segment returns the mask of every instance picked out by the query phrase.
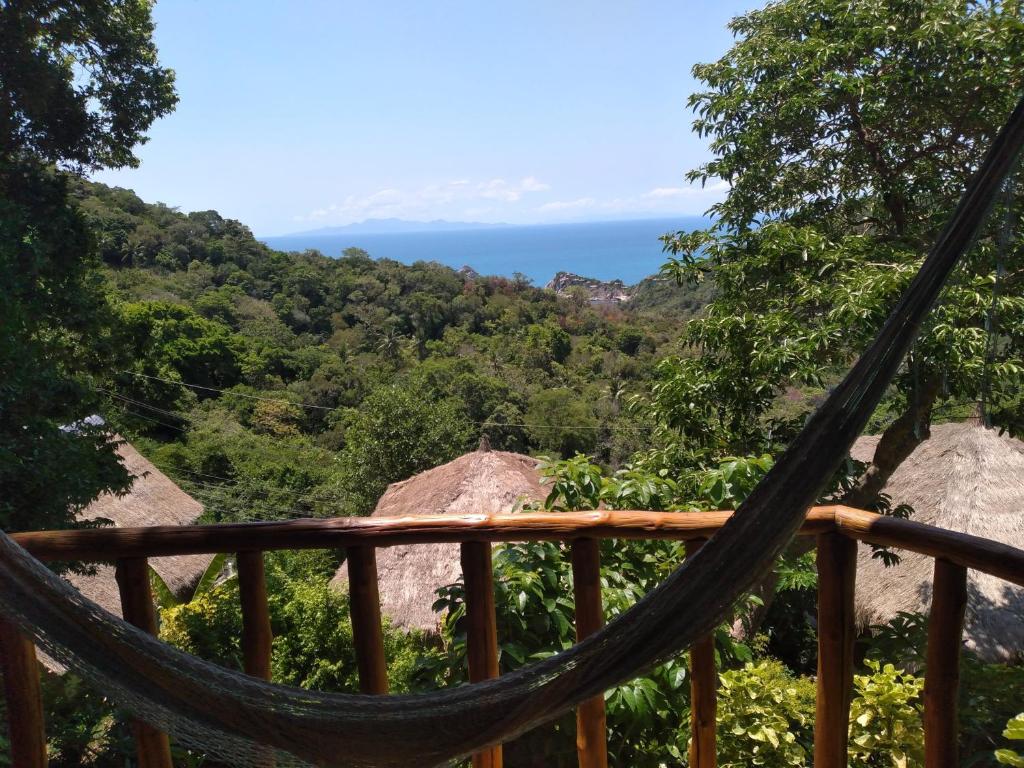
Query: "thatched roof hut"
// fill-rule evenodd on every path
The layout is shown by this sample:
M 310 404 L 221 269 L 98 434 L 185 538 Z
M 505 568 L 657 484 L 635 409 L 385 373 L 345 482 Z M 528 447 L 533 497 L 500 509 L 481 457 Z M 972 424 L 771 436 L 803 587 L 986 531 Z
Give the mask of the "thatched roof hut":
M 905 503 L 914 508 L 912 520 L 983 537 L 1024 549 L 1024 443 L 974 422 L 932 426 L 930 435 L 895 472 L 884 489 L 894 504 Z M 872 558 L 869 547 L 860 547 L 856 592 L 858 622 L 863 626 L 885 622 L 901 611 L 926 612 L 930 606 L 933 559 L 901 551 L 901 564 L 888 568 L 878 559 Z M 968 571 L 969 600 L 965 634 L 967 645 L 987 660 L 1011 660 L 1024 650 L 1024 590 L 989 575 Z M 858 460 L 869 461 L 880 437 L 866 435 L 858 440 L 850 454 Z
M 400 517 L 418 515 L 499 513 L 512 511 L 521 501 L 539 501 L 545 497 L 535 459 L 516 453 L 490 450 L 483 444 L 480 449 L 462 456 L 448 463 L 389 486 L 372 513 L 373 517 Z M 461 579 L 459 544 L 419 544 L 389 547 L 376 551 L 382 613 L 397 627 L 437 632 L 439 618 L 432 609 L 437 589 Z M 343 564 L 331 583 L 340 590 L 347 590 L 347 567 Z
M 203 513 L 203 506 L 183 491 L 128 443 L 124 442 L 116 449 L 128 471 L 135 478 L 127 494 L 120 497 L 110 494 L 101 495 L 76 516 L 80 521 L 102 519 L 110 520 L 115 527 L 133 527 L 166 525 L 191 525 Z M 210 554 L 153 558 L 149 563 L 178 597 L 194 588 L 212 559 Z M 87 576 L 69 573 L 66 578 L 87 597 L 115 615 L 121 616 L 121 605 L 112 565 L 100 565 L 95 575 Z

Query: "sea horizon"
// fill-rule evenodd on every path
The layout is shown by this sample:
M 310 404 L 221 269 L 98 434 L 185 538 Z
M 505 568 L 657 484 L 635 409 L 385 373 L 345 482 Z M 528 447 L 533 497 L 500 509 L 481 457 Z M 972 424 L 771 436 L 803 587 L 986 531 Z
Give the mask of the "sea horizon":
M 559 272 L 568 272 L 603 281 L 620 280 L 631 285 L 658 272 L 667 259 L 660 236 L 670 232 L 697 229 L 708 225 L 709 219 L 698 216 L 671 217 L 572 223 L 524 225 L 500 225 L 460 230 L 377 233 L 298 234 L 257 238 L 270 247 L 285 251 L 315 250 L 336 259 L 348 248 L 361 248 L 375 258 L 386 258 L 409 264 L 419 261 L 434 261 L 456 269 L 466 266 L 481 274 L 511 277 L 516 273 L 523 274 L 542 287 Z

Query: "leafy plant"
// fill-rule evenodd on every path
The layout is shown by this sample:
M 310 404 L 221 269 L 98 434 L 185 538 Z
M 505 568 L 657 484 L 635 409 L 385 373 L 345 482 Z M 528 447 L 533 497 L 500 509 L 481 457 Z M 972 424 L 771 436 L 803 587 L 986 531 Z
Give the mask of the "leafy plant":
M 721 673 L 718 706 L 718 761 L 721 768 L 744 768 L 751 765 L 779 768 L 806 765 L 813 746 L 814 683 L 808 678 L 794 677 L 781 663 L 771 660 L 763 660 Z
M 999 763 L 1012 766 L 1016 768 L 1024 768 L 1024 756 L 1014 750 L 1007 748 L 996 750 L 995 757 Z M 1003 734 L 1005 738 L 1018 741 L 1024 741 L 1024 714 L 1019 714 L 1008 722 Z
M 854 697 L 851 705 L 849 751 L 851 766 L 870 768 L 885 766 L 893 768 L 910 768 L 923 764 L 924 751 L 923 730 L 921 719 L 923 679 L 897 669 L 891 664 L 882 665 L 875 660 L 867 660 L 868 673 L 854 676 Z
M 228 556 L 227 553 L 217 553 L 212 559 L 196 584 L 187 595 L 181 598 L 177 597 L 155 569 L 149 564 L 149 575 L 154 599 L 159 609 L 168 609 L 189 602 L 211 590 L 217 583 L 218 578 L 224 570 L 224 566 Z M 237 579 L 237 574 L 233 573 L 223 581 Z

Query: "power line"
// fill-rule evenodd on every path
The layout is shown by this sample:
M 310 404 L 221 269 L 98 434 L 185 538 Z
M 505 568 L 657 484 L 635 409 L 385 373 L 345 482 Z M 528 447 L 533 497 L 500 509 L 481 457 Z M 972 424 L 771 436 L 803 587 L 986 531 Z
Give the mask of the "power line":
M 121 373 L 182 387 L 216 393 L 226 396 L 330 412 L 350 410 L 346 407 L 333 407 L 278 398 L 265 397 L 184 382 L 132 371 L 121 371 Z M 596 430 L 649 432 L 659 429 L 658 425 L 619 424 L 613 428 L 606 425 L 548 424 L 517 422 L 499 422 L 490 420 L 478 421 L 469 420 L 470 424 L 495 427 L 519 427 L 531 429 L 583 429 Z
M 229 499 L 233 502 L 247 502 L 254 492 L 262 487 L 267 493 L 284 494 L 302 502 L 306 502 L 308 511 L 314 511 L 308 504 L 317 503 L 343 502 L 342 498 L 331 495 L 320 495 L 316 493 L 306 493 L 274 485 L 264 480 L 249 476 L 231 478 L 199 472 L 176 464 L 172 464 L 166 467 L 175 474 L 184 473 L 194 476 L 224 481 L 221 483 L 210 483 L 179 477 L 178 481 L 198 487 L 218 489 L 222 501 Z M 184 432 L 180 427 L 176 427 L 131 410 L 123 406 L 118 406 L 125 412 L 143 419 Z M 236 488 L 243 493 L 240 497 L 230 493 L 230 488 Z M 257 487 L 246 487 L 251 483 Z M 210 493 L 207 489 L 201 493 Z M 229 482 L 234 485 L 224 485 Z

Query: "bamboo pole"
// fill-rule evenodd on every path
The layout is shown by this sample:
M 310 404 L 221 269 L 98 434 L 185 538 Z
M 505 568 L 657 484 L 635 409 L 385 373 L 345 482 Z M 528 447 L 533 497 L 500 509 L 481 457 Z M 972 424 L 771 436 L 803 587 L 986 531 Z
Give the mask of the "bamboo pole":
M 818 595 L 818 666 L 814 753 L 814 768 L 846 768 L 848 749 L 848 725 L 853 672 L 854 612 L 854 594 L 856 571 L 856 541 L 835 534 L 821 534 L 817 540 Z
M 389 690 L 381 621 L 378 579 L 374 547 L 359 547 L 347 548 L 347 562 L 350 596 L 350 611 L 361 692 L 367 694 L 386 694 Z
M 931 610 L 928 631 L 924 700 L 925 768 L 955 768 L 959 765 L 958 752 L 958 702 L 962 633 L 967 602 L 966 569 L 940 558 L 935 560 Z
M 467 650 L 470 682 L 476 682 L 497 677 L 499 673 L 491 547 L 489 543 L 481 541 L 472 541 L 461 544 L 461 563 L 466 592 L 467 632 Z M 503 762 L 502 747 L 497 745 L 472 755 L 472 768 L 502 768 Z
M 571 558 L 574 588 L 577 643 L 600 629 L 604 623 L 600 576 L 600 554 L 599 541 L 591 538 L 573 540 L 571 547 Z M 598 695 L 580 704 L 577 708 L 577 734 L 576 739 L 579 768 L 608 768 L 605 702 L 603 695 Z
M 154 636 L 158 632 L 156 611 L 152 598 L 148 564 L 146 558 L 125 558 L 117 561 L 115 573 L 120 595 L 123 617 L 125 621 Z M 168 736 L 142 720 L 132 719 L 131 724 L 136 746 L 139 768 L 173 768 Z
M 11 765 L 20 768 L 44 768 L 48 765 L 43 709 L 41 697 L 39 673 L 34 643 L 13 624 L 0 618 L 0 670 L 2 674 L 8 724 Z
M 717 673 L 715 665 L 715 654 L 714 639 L 712 635 L 708 635 L 695 642 L 690 649 L 691 723 L 691 737 L 689 753 L 689 764 L 691 768 L 717 768 L 717 737 L 716 728 L 717 706 Z M 700 549 L 704 541 L 686 541 L 686 550 L 688 557 Z

